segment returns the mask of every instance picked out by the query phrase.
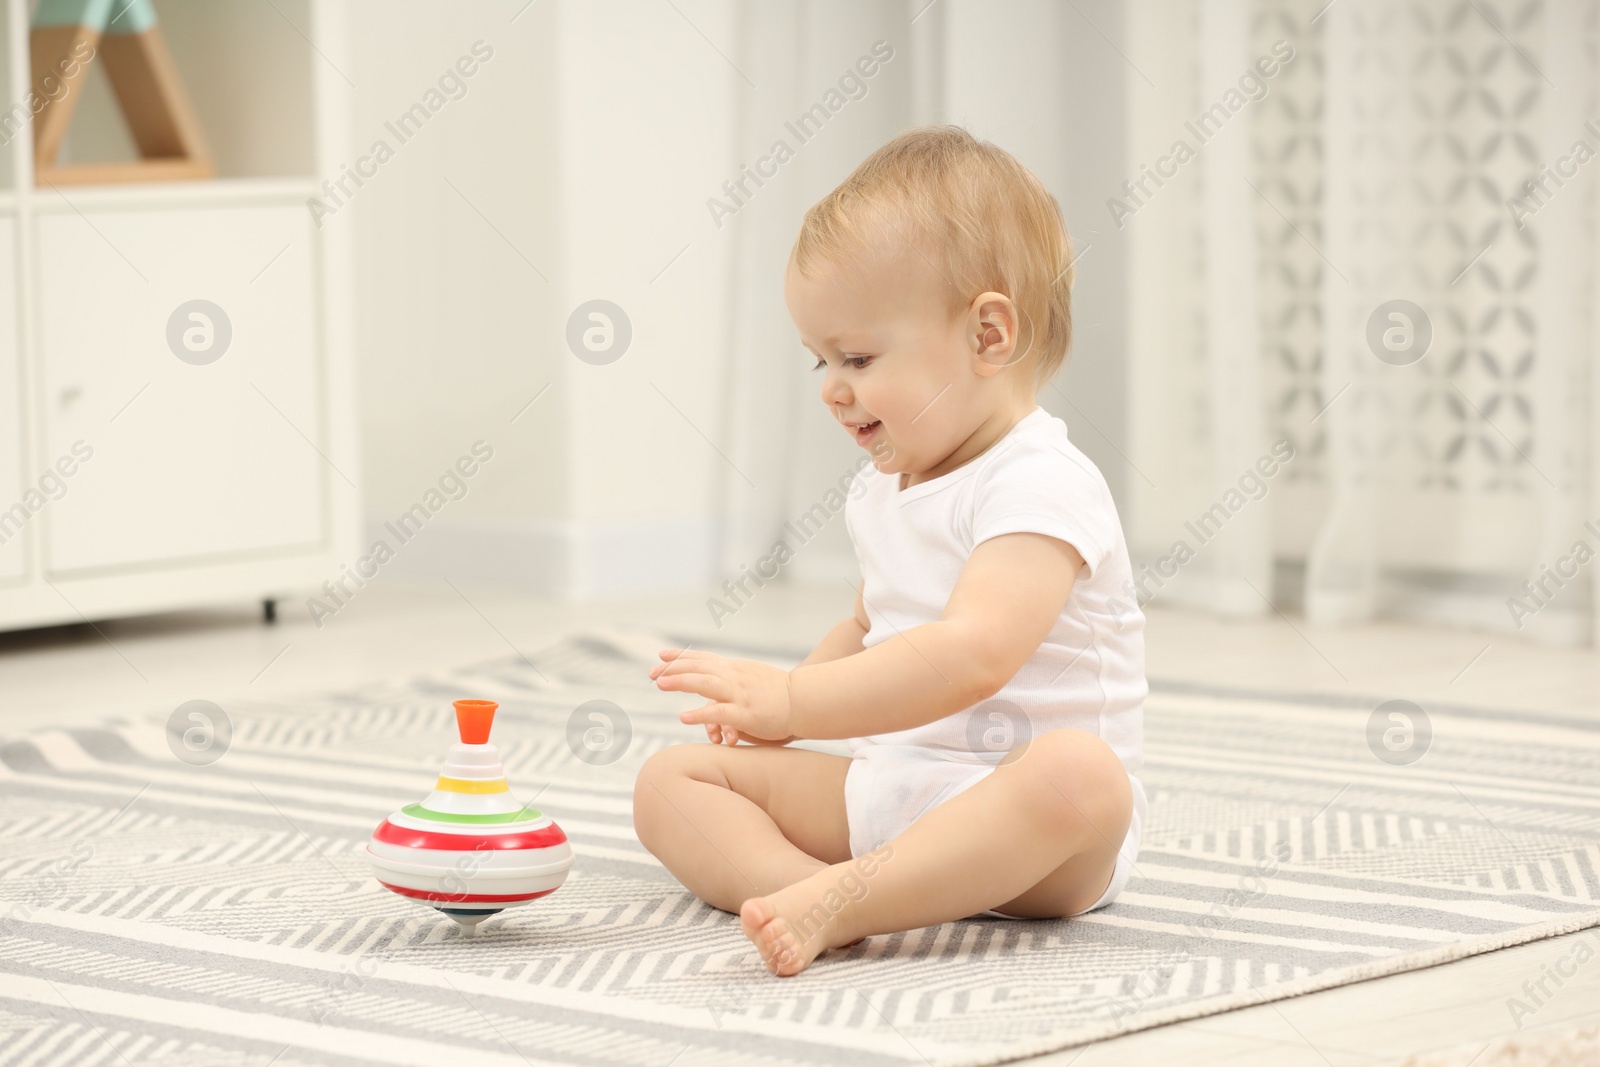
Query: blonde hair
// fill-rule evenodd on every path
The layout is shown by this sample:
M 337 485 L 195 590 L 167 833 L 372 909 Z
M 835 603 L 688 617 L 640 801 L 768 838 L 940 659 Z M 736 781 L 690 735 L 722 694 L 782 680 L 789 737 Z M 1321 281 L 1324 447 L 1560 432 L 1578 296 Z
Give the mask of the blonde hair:
M 1072 254 L 1059 205 L 1038 178 L 1006 151 L 954 125 L 917 127 L 902 133 L 872 153 L 841 184 L 806 212 L 790 260 L 803 277 L 819 262 L 845 263 L 865 252 L 880 221 L 933 257 L 933 266 L 952 285 L 951 313 L 964 310 L 977 295 L 991 290 L 1009 296 L 1022 314 L 1014 364 L 1032 355 L 1036 359 L 1035 384 L 1042 387 L 1062 365 L 1071 340 Z

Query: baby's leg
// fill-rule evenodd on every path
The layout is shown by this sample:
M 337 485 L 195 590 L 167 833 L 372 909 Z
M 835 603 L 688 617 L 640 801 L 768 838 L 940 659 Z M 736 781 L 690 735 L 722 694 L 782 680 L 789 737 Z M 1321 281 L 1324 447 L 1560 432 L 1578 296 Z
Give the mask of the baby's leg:
M 1126 771 L 1112 750 L 1100 739 L 1081 730 L 1053 730 L 1012 751 L 991 775 L 928 812 L 876 854 L 870 869 L 857 860 L 830 865 L 777 892 L 747 901 L 741 910 L 742 927 L 775 974 L 794 974 L 803 969 L 822 951 L 872 934 L 895 932 L 969 917 L 988 908 L 1021 917 L 1060 917 L 1084 910 L 1101 896 L 1112 879 L 1117 853 L 1132 818 L 1132 794 Z
M 720 909 L 737 913 L 745 900 L 773 892 L 850 857 L 843 789 L 850 758 L 798 748 L 697 743 L 672 746 L 653 755 L 641 768 L 634 789 L 634 825 L 641 841 L 696 897 Z

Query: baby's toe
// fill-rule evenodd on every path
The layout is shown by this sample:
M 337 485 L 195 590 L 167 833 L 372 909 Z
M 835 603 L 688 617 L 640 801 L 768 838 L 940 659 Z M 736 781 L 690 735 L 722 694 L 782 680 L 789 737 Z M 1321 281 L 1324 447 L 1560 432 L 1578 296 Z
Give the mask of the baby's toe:
M 751 898 L 744 903 L 740 912 L 741 927 L 747 937 L 757 949 L 769 971 L 783 974 L 783 966 L 793 962 L 795 955 L 795 941 L 784 921 L 778 917 L 773 903 L 768 898 Z
M 798 941 L 789 930 L 787 924 L 779 918 L 767 927 L 769 938 L 764 954 L 770 969 L 776 974 L 787 975 L 801 969 L 800 956 Z

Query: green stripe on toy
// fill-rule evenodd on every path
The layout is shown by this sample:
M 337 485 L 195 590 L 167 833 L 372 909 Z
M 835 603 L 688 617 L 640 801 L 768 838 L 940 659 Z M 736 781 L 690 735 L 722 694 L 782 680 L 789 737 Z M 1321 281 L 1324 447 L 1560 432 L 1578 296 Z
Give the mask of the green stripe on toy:
M 41 0 L 32 20 L 32 27 L 84 26 L 105 34 L 137 34 L 145 32 L 156 26 L 158 20 L 152 0 Z
M 515 812 L 477 815 L 445 813 L 425 808 L 419 804 L 413 803 L 402 808 L 400 813 L 414 818 L 431 821 L 470 824 L 491 824 L 510 823 L 540 819 L 542 815 L 537 809 L 527 807 Z

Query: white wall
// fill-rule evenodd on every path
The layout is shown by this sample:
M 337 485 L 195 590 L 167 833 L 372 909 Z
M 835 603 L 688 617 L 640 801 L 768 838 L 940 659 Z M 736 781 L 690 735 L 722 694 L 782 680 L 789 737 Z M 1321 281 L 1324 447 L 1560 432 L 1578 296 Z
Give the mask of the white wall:
M 360 0 L 354 4 L 358 109 L 353 157 L 375 138 L 396 139 L 385 129 L 480 39 L 495 53 L 468 82 L 468 95 L 443 106 L 329 225 L 357 226 L 366 494 L 374 525 L 407 510 L 479 438 L 493 446 L 495 456 L 399 555 L 395 572 L 503 580 L 555 595 L 582 597 L 704 582 L 713 572 L 720 494 L 717 453 L 700 434 L 721 438 L 729 257 L 705 236 L 703 199 L 728 171 L 738 76 L 717 51 L 734 51 L 733 5 L 714 2 L 654 6 L 507 2 L 466 5 Z M 566 316 L 593 297 L 617 302 L 633 322 L 632 347 L 608 367 L 581 362 L 566 348 Z
M 565 386 L 560 382 L 512 426 L 517 409 L 564 369 L 548 338 L 559 298 L 534 267 L 551 276 L 561 246 L 554 213 L 556 84 L 551 5 L 537 4 L 513 24 L 514 4 L 439 5 L 415 0 L 361 0 L 354 4 L 354 70 L 343 72 L 357 85 L 352 162 L 380 139 L 392 144 L 396 154 L 326 226 L 353 225 L 357 236 L 358 328 L 366 499 L 371 523 L 394 518 L 412 506 L 478 438 L 489 443 L 496 455 L 470 482 L 466 497 L 447 506 L 396 560 L 397 568 L 469 576 L 477 557 L 457 551 L 463 542 L 509 530 L 540 531 L 568 515 L 570 474 L 565 464 Z M 404 145 L 386 126 L 418 101 L 480 39 L 494 52 L 469 80 L 465 97 L 450 102 Z M 518 577 L 535 583 L 552 580 L 533 558 L 520 565 Z
M 732 170 L 735 111 L 745 80 L 725 56 L 737 53 L 732 2 L 681 5 L 563 4 L 556 9 L 559 42 L 558 189 L 562 254 L 552 278 L 562 312 L 595 298 L 613 301 L 630 317 L 634 336 L 625 356 L 604 367 L 581 362 L 556 341 L 567 386 L 573 593 L 632 591 L 678 587 L 708 580 L 716 554 L 722 486 L 729 473 L 716 443 L 724 440 L 730 250 L 710 230 L 704 200 Z

